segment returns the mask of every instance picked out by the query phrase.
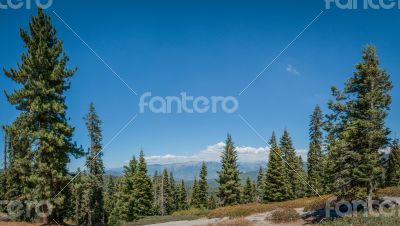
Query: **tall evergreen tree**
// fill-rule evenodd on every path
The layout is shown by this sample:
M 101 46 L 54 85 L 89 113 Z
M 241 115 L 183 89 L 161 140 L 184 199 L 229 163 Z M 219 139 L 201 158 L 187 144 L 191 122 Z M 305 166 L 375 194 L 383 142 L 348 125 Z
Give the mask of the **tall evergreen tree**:
M 200 176 L 198 184 L 199 188 L 199 192 L 198 196 L 200 207 L 205 208 L 207 208 L 208 204 L 208 192 L 207 173 L 207 168 L 205 162 L 203 161 L 199 176 Z
M 305 188 L 305 182 L 306 178 L 305 175 L 302 175 L 304 171 L 303 165 L 300 163 L 292 143 L 292 140 L 286 128 L 283 135 L 280 140 L 280 149 L 283 155 L 285 162 L 285 169 L 287 176 L 285 177 L 289 178 L 290 189 L 288 195 L 289 195 L 289 199 L 293 199 L 303 197 Z
M 339 103 L 334 103 L 330 105 L 332 107 L 343 115 L 342 122 L 340 122 L 343 126 L 337 147 L 338 155 L 335 162 L 335 179 L 338 192 L 339 198 L 353 199 L 366 198 L 368 205 L 368 211 L 372 213 L 372 199 L 374 190 L 381 180 L 384 170 L 381 163 L 381 155 L 379 150 L 385 148 L 389 141 L 388 136 L 390 132 L 385 123 L 391 101 L 391 97 L 389 93 L 392 88 L 392 84 L 386 71 L 380 68 L 380 63 L 374 46 L 366 46 L 363 51 L 362 57 L 363 61 L 355 66 L 357 70 L 351 78 L 347 81 L 343 93 L 333 87 L 334 95 L 337 99 L 343 100 Z
M 87 172 L 87 176 L 86 180 L 87 186 L 87 190 L 85 193 L 87 197 L 83 198 L 87 200 L 87 206 L 85 209 L 87 212 L 87 220 L 84 225 L 92 226 L 93 225 L 104 224 L 104 206 L 103 187 L 103 183 L 104 167 L 102 159 L 102 143 L 101 145 L 102 138 L 101 121 L 98 116 L 96 112 L 95 107 L 92 102 L 89 107 L 89 111 L 85 118 L 85 123 L 88 131 L 90 142 L 90 147 L 88 151 L 86 160 Z
M 181 180 L 181 183 L 178 188 L 178 199 L 177 197 L 178 203 L 177 201 L 178 205 L 177 210 L 184 210 L 188 209 L 188 206 L 187 193 L 185 185 L 184 180 Z
M 171 199 L 170 198 L 171 193 L 170 192 L 169 177 L 168 172 L 165 168 L 163 171 L 161 183 L 160 192 L 160 212 L 162 216 L 167 215 L 171 213 L 171 203 L 169 203 Z
M 238 167 L 237 160 L 238 156 L 232 138 L 230 134 L 228 134 L 227 137 L 224 150 L 221 157 L 222 169 L 218 173 L 218 177 L 219 177 L 217 181 L 219 184 L 218 192 L 218 196 L 220 200 L 222 206 L 231 205 L 240 203 L 240 184 L 239 177 L 240 173 Z
M 22 62 L 17 69 L 4 70 L 6 75 L 22 87 L 7 95 L 7 100 L 21 112 L 12 125 L 7 127 L 7 133 L 18 134 L 13 139 L 13 151 L 15 151 L 15 164 L 24 166 L 28 163 L 32 171 L 18 173 L 18 180 L 30 181 L 32 188 L 24 187 L 19 193 L 23 193 L 33 200 L 49 200 L 52 205 L 51 219 L 62 222 L 67 213 L 69 188 L 66 186 L 70 179 L 67 168 L 71 154 L 77 156 L 82 154 L 81 149 L 71 142 L 74 128 L 69 125 L 66 115 L 65 92 L 70 87 L 69 80 L 76 72 L 65 67 L 69 59 L 63 51 L 62 41 L 57 38 L 55 29 L 51 24 L 50 17 L 44 14 L 40 7 L 37 16 L 32 17 L 29 27 L 29 31 L 20 30 L 20 35 L 27 50 L 21 57 Z M 45 216 L 42 222 L 47 224 L 48 220 Z M 43 210 L 47 212 L 48 207 L 43 206 Z M 25 138 L 21 140 L 15 139 L 20 136 Z M 26 188 L 30 192 L 24 191 Z
M 260 166 L 257 177 L 256 186 L 256 201 L 258 202 L 262 202 L 265 189 L 264 186 L 265 182 L 264 179 L 264 175 L 263 168 Z
M 271 201 L 282 201 L 290 199 L 291 190 L 291 186 L 288 179 L 284 161 L 283 154 L 276 141 L 276 137 L 274 131 L 269 142 L 270 148 L 270 154 L 269 158 L 268 165 L 265 175 L 265 183 L 264 187 L 265 189 L 264 193 L 263 200 L 268 202 Z
M 197 180 L 197 178 L 195 178 L 193 184 L 191 197 L 190 202 L 191 207 L 198 208 L 202 207 L 200 206 L 199 193 L 199 186 Z
M 82 209 L 82 195 L 84 191 L 83 186 L 84 181 L 83 181 L 82 177 L 83 175 L 79 167 L 75 173 L 76 176 L 74 180 L 73 179 L 72 187 L 71 191 L 73 199 L 73 217 L 76 225 L 83 225 L 86 219 L 84 216 Z
M 168 201 L 169 205 L 170 213 L 171 213 L 177 210 L 179 205 L 178 202 L 178 193 L 176 183 L 172 172 L 170 172 L 169 177 L 169 186 L 170 186 L 169 190 L 170 194 L 167 201 Z
M 322 150 L 323 146 L 323 135 L 322 131 L 323 125 L 323 114 L 318 104 L 315 108 L 313 113 L 311 117 L 309 128 L 309 135 L 310 141 L 308 155 L 308 168 L 307 177 L 309 185 L 313 189 L 308 189 L 308 194 L 315 195 L 315 190 L 319 195 L 323 190 L 323 183 L 322 179 L 324 175 L 324 158 Z
M 160 205 L 161 201 L 160 199 L 161 195 L 161 186 L 162 176 L 158 174 L 158 171 L 155 171 L 153 178 L 152 185 L 153 183 L 153 212 L 161 215 Z
M 152 183 L 150 178 L 147 174 L 147 165 L 145 161 L 144 154 L 143 150 L 140 151 L 139 161 L 133 180 L 133 189 L 132 194 L 134 202 L 134 209 L 135 215 L 139 217 L 151 215 L 152 211 L 153 204 Z
M 387 168 L 386 173 L 386 185 L 389 186 L 400 186 L 400 147 L 399 140 L 395 139 L 391 145 L 390 150 L 391 150 L 389 155 Z
M 109 219 L 112 212 L 115 207 L 115 202 L 117 189 L 115 181 L 113 177 L 114 176 L 108 175 L 106 180 L 106 184 L 104 192 L 104 204 L 105 218 L 105 222 L 109 223 Z

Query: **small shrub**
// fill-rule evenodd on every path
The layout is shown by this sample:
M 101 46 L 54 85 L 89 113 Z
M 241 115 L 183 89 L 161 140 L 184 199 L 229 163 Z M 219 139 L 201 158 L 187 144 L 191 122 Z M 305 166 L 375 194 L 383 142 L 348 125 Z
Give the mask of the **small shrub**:
M 295 221 L 301 218 L 301 217 L 297 211 L 295 209 L 291 208 L 282 208 L 284 209 L 279 209 L 275 211 L 272 213 L 270 218 L 268 219 L 275 223 L 283 223 L 288 222 Z
M 210 211 L 206 209 L 194 208 L 190 208 L 192 209 L 177 211 L 172 214 L 174 216 L 180 216 L 184 215 L 191 216 L 207 216 L 209 212 Z

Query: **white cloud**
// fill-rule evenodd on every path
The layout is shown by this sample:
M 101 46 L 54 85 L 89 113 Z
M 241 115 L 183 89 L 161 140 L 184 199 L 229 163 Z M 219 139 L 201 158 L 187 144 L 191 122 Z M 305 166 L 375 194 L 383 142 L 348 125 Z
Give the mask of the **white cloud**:
M 290 64 L 288 64 L 286 68 L 286 71 L 293 74 L 298 75 L 300 75 L 300 72 Z
M 224 149 L 225 143 L 223 142 L 219 142 L 215 144 L 209 145 L 206 149 L 198 151 L 192 154 L 184 155 L 176 155 L 170 154 L 154 156 L 149 156 L 145 158 L 149 164 L 158 164 L 177 163 L 195 161 L 219 161 L 222 153 Z M 242 146 L 236 147 L 238 155 L 238 160 L 242 162 L 246 162 L 267 161 L 269 156 L 269 147 L 258 147 Z M 307 156 L 307 150 L 301 149 L 296 150 L 297 154 L 303 158 L 303 162 Z

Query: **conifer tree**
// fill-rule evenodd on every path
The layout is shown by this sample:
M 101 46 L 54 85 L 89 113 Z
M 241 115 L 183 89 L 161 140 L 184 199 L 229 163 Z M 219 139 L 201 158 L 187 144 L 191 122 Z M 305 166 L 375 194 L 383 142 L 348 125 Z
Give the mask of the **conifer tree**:
M 168 198 L 168 200 L 170 211 L 169 209 L 170 213 L 171 213 L 177 210 L 179 205 L 177 202 L 178 196 L 176 184 L 174 177 L 172 172 L 170 172 L 169 177 L 169 184 L 170 188 L 169 189 L 170 194 Z
M 392 142 L 390 149 L 391 150 L 389 155 L 387 168 L 386 173 L 386 185 L 389 186 L 400 186 L 400 146 L 399 141 L 400 140 L 396 139 Z
M 191 207 L 198 208 L 202 207 L 200 206 L 199 193 L 199 186 L 197 180 L 197 178 L 195 178 L 193 184 L 191 198 L 190 203 Z
M 6 94 L 9 103 L 16 106 L 20 114 L 11 126 L 7 126 L 7 132 L 18 136 L 13 138 L 12 144 L 16 159 L 13 167 L 23 167 L 29 162 L 30 171 L 15 174 L 18 180 L 30 181 L 31 188 L 22 183 L 23 188 L 16 195 L 20 198 L 26 194 L 30 200 L 49 200 L 52 206 L 52 210 L 50 218 L 58 222 L 62 222 L 68 212 L 69 198 L 70 189 L 66 186 L 71 178 L 68 174 L 67 165 L 70 160 L 70 155 L 79 156 L 83 153 L 72 141 L 74 128 L 69 125 L 66 115 L 65 92 L 70 87 L 69 80 L 74 74 L 76 70 L 71 70 L 66 67 L 68 59 L 63 50 L 62 41 L 57 38 L 55 28 L 51 25 L 50 17 L 44 14 L 40 7 L 37 16 L 32 17 L 28 31 L 21 29 L 20 35 L 28 52 L 22 54 L 21 61 L 17 69 L 5 70 L 5 75 L 20 85 L 19 89 L 10 94 Z M 48 220 L 44 216 L 43 223 L 47 224 Z M 43 210 L 47 212 L 48 207 L 42 206 Z M 19 136 L 25 137 L 19 141 Z
M 114 176 L 108 175 L 107 177 L 106 184 L 104 192 L 104 204 L 105 218 L 105 222 L 109 222 L 109 219 L 112 212 L 115 207 L 116 191 L 117 189 L 115 181 L 113 177 Z
M 114 195 L 114 199 L 115 205 L 108 218 L 108 224 L 112 226 L 117 226 L 121 225 L 121 223 L 129 221 L 128 219 L 129 219 L 128 215 L 130 210 L 129 202 L 129 198 L 127 195 L 127 190 L 125 190 L 129 187 L 127 185 L 126 178 L 122 177 L 117 180 L 116 185 L 116 191 Z
M 256 201 L 258 202 L 262 202 L 265 189 L 264 186 L 265 183 L 264 176 L 263 168 L 260 166 L 257 177 L 256 186 L 256 192 L 255 190 L 256 196 Z
M 73 217 L 76 225 L 80 225 L 84 224 L 85 219 L 83 214 L 82 213 L 82 195 L 84 191 L 83 190 L 83 182 L 84 184 L 83 178 L 82 180 L 83 175 L 80 169 L 79 167 L 75 173 L 76 177 L 73 181 L 71 192 L 72 192 L 73 202 Z
M 333 93 L 336 99 L 342 100 L 337 103 L 333 103 L 329 106 L 343 115 L 340 124 L 343 125 L 339 140 L 336 146 L 338 152 L 335 161 L 335 184 L 338 191 L 339 198 L 343 198 L 350 200 L 366 198 L 368 205 L 368 211 L 372 213 L 372 202 L 373 192 L 381 180 L 384 171 L 381 161 L 381 156 L 379 151 L 387 146 L 388 142 L 389 129 L 385 125 L 385 120 L 387 116 L 391 101 L 391 97 L 389 93 L 392 88 L 392 84 L 386 71 L 380 68 L 380 63 L 374 46 L 366 46 L 363 51 L 362 58 L 362 62 L 356 65 L 356 72 L 346 83 L 344 91 L 340 92 L 337 88 L 333 88 Z
M 309 135 L 310 141 L 308 155 L 308 168 L 307 177 L 309 185 L 312 189 L 308 189 L 308 194 L 314 195 L 315 191 L 319 193 L 323 192 L 323 183 L 322 179 L 324 175 L 324 159 L 322 151 L 323 145 L 323 135 L 322 131 L 323 123 L 323 115 L 321 110 L 318 104 L 315 108 L 313 113 L 311 117 L 309 128 Z
M 177 197 L 178 203 L 177 201 L 178 205 L 177 210 L 184 210 L 188 209 L 187 193 L 185 185 L 184 180 L 181 180 L 181 183 L 179 187 L 178 188 L 178 199 Z
M 135 215 L 139 217 L 151 215 L 153 204 L 152 183 L 151 180 L 147 174 L 147 165 L 145 161 L 144 154 L 143 150 L 140 151 L 139 161 L 133 180 L 133 189 L 132 194 L 134 202 L 134 209 Z
M 219 177 L 217 181 L 219 184 L 218 193 L 218 197 L 220 200 L 222 206 L 231 205 L 240 203 L 240 194 L 241 196 L 239 176 L 240 174 L 237 163 L 237 158 L 238 158 L 236 150 L 230 134 L 228 134 L 227 137 L 224 150 L 221 157 L 222 169 L 218 173 Z
M 199 193 L 198 194 L 199 204 L 201 208 L 207 208 L 208 204 L 208 192 L 207 173 L 207 168 L 205 163 L 203 160 L 201 170 L 199 176 L 200 176 L 198 184 Z
M 86 181 L 87 185 L 87 189 L 85 193 L 87 197 L 83 198 L 87 200 L 87 205 L 85 209 L 87 212 L 87 219 L 85 225 L 91 226 L 93 225 L 104 224 L 104 208 L 103 185 L 103 181 L 104 167 L 102 159 L 102 143 L 101 145 L 102 138 L 101 121 L 98 116 L 96 112 L 95 107 L 92 102 L 89 107 L 89 111 L 85 118 L 85 123 L 88 131 L 90 142 L 90 147 L 88 151 L 86 160 L 87 172 L 87 176 Z
M 164 168 L 161 182 L 160 197 L 160 212 L 162 216 L 167 215 L 170 213 L 171 213 L 171 203 L 169 203 L 170 199 L 170 192 L 169 177 L 167 169 L 165 169 Z
M 250 178 L 251 177 L 247 177 L 243 192 L 243 203 L 245 203 L 245 204 L 254 202 L 255 198 L 255 196 L 253 188 L 253 184 Z
M 268 165 L 265 175 L 265 183 L 264 187 L 265 189 L 264 193 L 263 200 L 267 202 L 281 201 L 288 200 L 290 197 L 291 191 L 291 187 L 289 181 L 287 177 L 287 173 L 285 169 L 285 164 L 281 150 L 278 145 L 276 141 L 276 137 L 274 131 L 269 142 L 270 148 L 270 154 L 269 158 Z
M 305 188 L 304 184 L 306 179 L 305 175 L 303 175 L 304 169 L 299 160 L 294 149 L 291 138 L 286 128 L 283 135 L 280 140 L 280 148 L 285 160 L 285 169 L 287 176 L 285 177 L 289 178 L 290 189 L 288 194 L 290 199 L 294 199 L 298 198 L 303 197 L 303 193 Z
M 158 174 L 158 171 L 155 171 L 153 178 L 152 185 L 153 183 L 153 212 L 157 214 L 161 214 L 160 206 L 161 200 L 160 202 L 161 192 L 161 184 L 162 176 Z
M 208 207 L 206 207 L 210 210 L 212 210 L 218 207 L 217 200 L 216 202 L 215 194 L 212 192 L 211 192 L 208 199 Z

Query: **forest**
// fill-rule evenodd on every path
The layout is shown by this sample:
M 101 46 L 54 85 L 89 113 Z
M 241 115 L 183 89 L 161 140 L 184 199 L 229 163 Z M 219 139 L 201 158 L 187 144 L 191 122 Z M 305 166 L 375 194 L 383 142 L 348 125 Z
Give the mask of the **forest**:
M 260 168 L 256 181 L 250 178 L 241 181 L 235 142 L 231 134 L 220 134 L 227 139 L 220 160 L 222 167 L 218 172 L 217 189 L 210 188 L 207 179 L 207 168 L 204 162 L 191 187 L 183 180 L 175 180 L 174 175 L 165 170 L 148 175 L 145 150 L 135 150 L 141 153 L 133 157 L 125 167 L 123 176 L 117 177 L 106 174 L 102 157 L 103 146 L 102 121 L 94 103 L 90 104 L 82 122 L 86 125 L 90 147 L 82 147 L 73 140 L 74 129 L 68 118 L 65 92 L 71 87 L 70 78 L 75 75 L 76 69 L 67 67 L 69 59 L 63 48 L 63 42 L 58 36 L 49 16 L 40 8 L 30 22 L 28 30 L 20 29 L 20 35 L 25 49 L 16 68 L 4 69 L 4 75 L 19 85 L 18 89 L 4 91 L 9 104 L 15 107 L 19 113 L 11 124 L 3 125 L 5 135 L 4 166 L 0 173 L 0 199 L 12 201 L 12 205 L 0 205 L 0 212 L 7 214 L 12 222 L 40 222 L 44 225 L 58 224 L 89 225 L 121 225 L 150 216 L 165 216 L 184 211 L 197 210 L 209 210 L 256 203 L 263 204 L 283 202 L 305 198 L 320 197 L 334 194 L 338 200 L 363 200 L 368 204 L 362 211 L 374 213 L 373 203 L 377 190 L 400 185 L 400 142 L 392 133 L 385 121 L 390 112 L 392 84 L 389 74 L 380 65 L 376 47 L 367 44 L 362 50 L 361 60 L 355 67 L 355 73 L 345 81 L 343 90 L 331 87 L 332 100 L 327 103 L 330 112 L 323 112 L 320 106 L 310 109 L 309 128 L 309 143 L 307 159 L 303 159 L 296 153 L 289 129 L 285 129 L 281 135 L 272 131 L 269 140 L 269 156 L 265 156 L 266 167 Z M 72 172 L 68 170 L 68 165 L 73 158 L 85 158 L 85 166 Z

